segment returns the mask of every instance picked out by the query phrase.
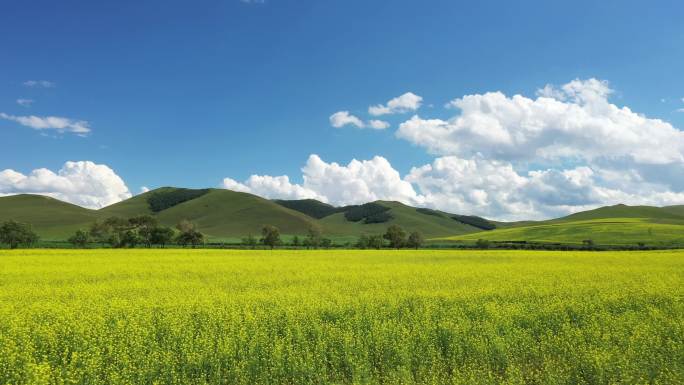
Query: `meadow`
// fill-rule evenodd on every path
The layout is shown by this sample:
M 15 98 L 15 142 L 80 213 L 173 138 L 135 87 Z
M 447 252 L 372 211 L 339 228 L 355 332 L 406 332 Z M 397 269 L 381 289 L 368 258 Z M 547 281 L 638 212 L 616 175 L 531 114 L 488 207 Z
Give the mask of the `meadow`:
M 684 384 L 684 251 L 590 252 L 356 250 L 284 251 L 98 249 L 94 250 L 0 250 L 0 384 L 524 384 Z

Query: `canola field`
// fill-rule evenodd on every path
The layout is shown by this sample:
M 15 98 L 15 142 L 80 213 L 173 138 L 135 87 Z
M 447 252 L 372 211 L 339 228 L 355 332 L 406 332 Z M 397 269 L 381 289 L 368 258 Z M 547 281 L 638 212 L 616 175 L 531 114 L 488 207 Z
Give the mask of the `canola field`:
M 36 250 L 0 251 L 0 384 L 546 384 L 684 384 L 684 251 L 638 252 L 423 251 L 307 251 L 137 250 Z

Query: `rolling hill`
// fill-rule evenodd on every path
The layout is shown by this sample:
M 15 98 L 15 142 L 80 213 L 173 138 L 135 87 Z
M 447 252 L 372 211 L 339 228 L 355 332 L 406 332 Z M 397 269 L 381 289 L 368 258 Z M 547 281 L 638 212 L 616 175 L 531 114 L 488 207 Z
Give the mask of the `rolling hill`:
M 392 201 L 379 201 L 358 205 L 336 207 L 314 200 L 269 200 L 250 194 L 221 189 L 188 189 L 163 187 L 98 210 L 91 210 L 44 196 L 24 195 L 0 197 L 0 221 L 11 219 L 31 224 L 44 240 L 65 240 L 79 228 L 86 228 L 95 221 L 114 216 L 126 218 L 142 215 L 153 215 L 164 225 L 172 226 L 184 219 L 190 220 L 213 241 L 235 241 L 249 234 L 258 236 L 263 225 L 268 224 L 278 227 L 286 238 L 293 235 L 305 235 L 310 228 L 318 228 L 326 236 L 337 242 L 353 242 L 362 234 L 383 234 L 388 226 L 397 224 L 408 232 L 419 231 L 435 242 L 474 242 L 479 239 L 504 242 L 540 242 L 578 244 L 589 238 L 598 244 L 613 245 L 635 245 L 639 243 L 656 246 L 684 244 L 684 206 L 653 207 L 619 205 L 604 207 L 546 221 L 509 223 L 489 221 L 479 217 L 453 214 L 432 209 L 416 208 Z
M 577 213 L 562 218 L 499 228 L 489 232 L 481 232 L 464 235 L 457 235 L 435 239 L 437 241 L 473 242 L 481 239 L 498 242 L 527 242 L 573 244 L 580 244 L 586 240 L 592 240 L 595 244 L 610 245 L 634 245 L 643 244 L 653 246 L 668 246 L 684 245 L 684 206 L 675 206 L 663 207 L 614 205 Z
M 98 218 L 98 212 L 45 196 L 21 194 L 12 196 L 0 197 L 0 223 L 11 219 L 21 222 L 30 224 L 33 228 L 44 240 L 62 240 L 67 238 L 78 229 L 87 226 Z

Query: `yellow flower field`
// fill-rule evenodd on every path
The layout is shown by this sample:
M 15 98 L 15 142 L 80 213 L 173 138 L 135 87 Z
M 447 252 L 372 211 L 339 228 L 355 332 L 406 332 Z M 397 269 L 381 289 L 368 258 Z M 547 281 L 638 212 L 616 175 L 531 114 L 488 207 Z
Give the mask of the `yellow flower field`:
M 684 251 L 632 252 L 431 251 L 362 251 L 108 250 L 96 250 L 36 250 L 0 251 L 0 384 L 554 384 L 684 384 Z

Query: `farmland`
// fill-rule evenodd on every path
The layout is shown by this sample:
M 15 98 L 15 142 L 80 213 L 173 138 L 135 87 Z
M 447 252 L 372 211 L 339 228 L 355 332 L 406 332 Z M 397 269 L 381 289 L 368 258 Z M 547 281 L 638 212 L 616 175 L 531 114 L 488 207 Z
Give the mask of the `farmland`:
M 231 384 L 494 383 L 682 383 L 684 379 L 684 252 L 675 251 L 645 252 L 568 253 L 505 251 L 259 251 L 177 250 L 20 250 L 0 252 L 0 384 Z

